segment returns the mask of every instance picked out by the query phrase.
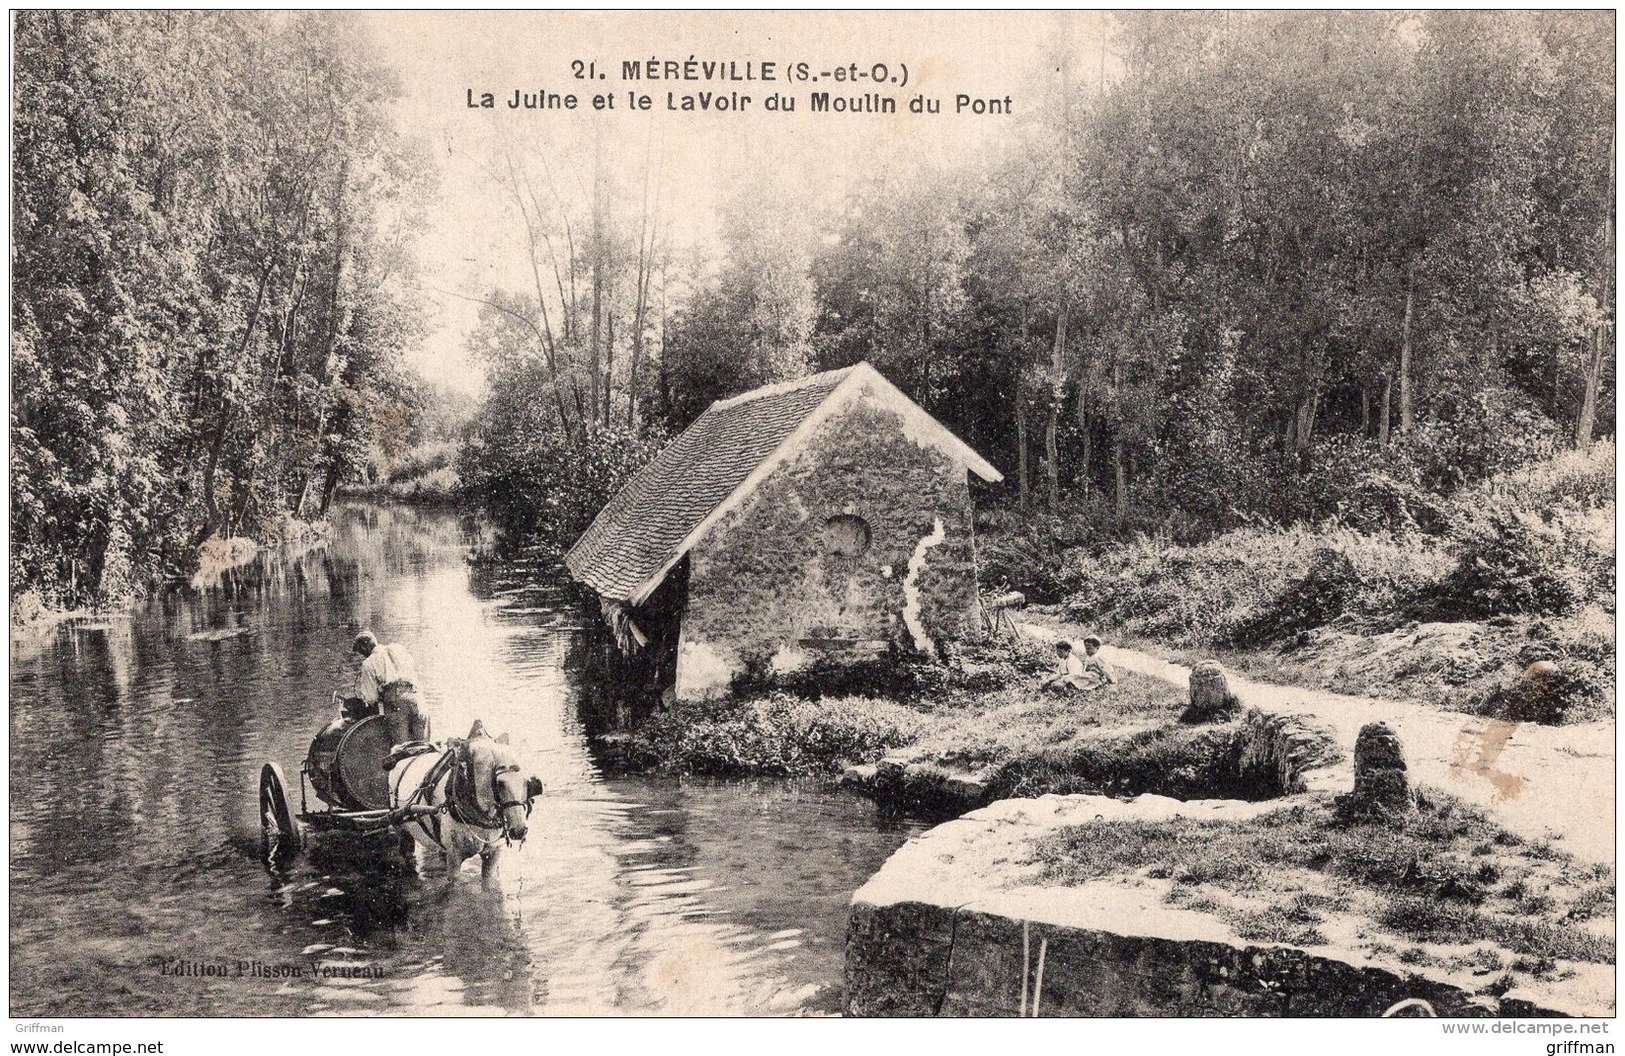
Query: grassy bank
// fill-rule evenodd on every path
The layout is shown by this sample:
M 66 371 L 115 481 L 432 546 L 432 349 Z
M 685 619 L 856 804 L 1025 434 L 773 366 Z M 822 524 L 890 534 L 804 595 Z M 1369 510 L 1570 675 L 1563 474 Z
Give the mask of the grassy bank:
M 1215 654 L 1259 678 L 1392 699 L 1414 698 L 1456 710 L 1549 723 L 1611 718 L 1614 708 L 1614 447 L 1601 443 L 1587 453 L 1574 453 L 1484 482 L 1433 510 L 1429 528 L 1375 534 L 1341 526 L 1244 527 L 1193 543 L 1151 535 L 1097 548 L 1071 547 L 1034 578 L 1035 597 L 1060 597 L 1064 616 L 1116 638 L 1189 660 Z M 1002 542 L 996 537 L 987 543 L 1010 586 L 1021 589 L 1019 562 L 1031 541 Z M 1536 660 L 1556 665 L 1538 700 L 1517 691 L 1519 677 Z
M 1541 978 L 1561 977 L 1561 961 L 1613 964 L 1615 900 L 1612 869 L 1581 866 L 1546 843 L 1531 843 L 1494 825 L 1483 814 L 1431 789 L 1420 796 L 1416 816 L 1406 825 L 1342 820 L 1327 796 L 1316 796 L 1241 822 L 1101 822 L 1064 829 L 1040 843 L 1035 852 L 1047 882 L 1068 886 L 1111 875 L 1169 881 L 1167 903 L 1221 916 L 1246 940 L 1311 946 L 1333 944 L 1397 955 L 1408 964 L 1469 970 L 1494 980 L 1502 993 L 1516 984 L 1517 972 Z
M 972 650 L 946 666 L 905 662 L 803 672 L 775 684 L 745 687 L 723 700 L 679 703 L 657 716 L 633 737 L 623 756 L 637 769 L 729 776 L 766 774 L 834 778 L 846 767 L 901 755 L 937 774 L 976 774 L 995 796 L 1037 795 L 1049 792 L 1134 792 L 1151 790 L 1173 794 L 1236 794 L 1235 726 L 1191 728 L 1176 723 L 1186 701 L 1180 690 L 1153 679 L 1122 672 L 1119 685 L 1097 694 L 1056 694 L 1040 689 L 1039 679 L 1050 663 L 1047 652 L 1024 642 Z

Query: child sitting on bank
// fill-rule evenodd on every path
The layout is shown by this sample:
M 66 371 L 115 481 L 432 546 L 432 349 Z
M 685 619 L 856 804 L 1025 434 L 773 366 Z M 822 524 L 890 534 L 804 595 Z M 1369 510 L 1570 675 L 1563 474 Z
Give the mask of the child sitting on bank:
M 1084 656 L 1078 656 L 1069 640 L 1062 638 L 1055 642 L 1057 669 L 1040 683 L 1042 688 L 1058 692 L 1089 692 L 1101 690 L 1118 682 L 1110 665 L 1097 653 L 1102 643 L 1099 637 L 1091 635 L 1084 639 Z

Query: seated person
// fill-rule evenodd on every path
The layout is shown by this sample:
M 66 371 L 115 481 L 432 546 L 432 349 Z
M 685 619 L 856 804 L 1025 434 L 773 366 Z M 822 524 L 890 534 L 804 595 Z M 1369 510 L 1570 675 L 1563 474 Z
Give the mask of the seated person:
M 1098 637 L 1091 635 L 1084 640 L 1085 656 L 1079 657 L 1068 639 L 1058 639 L 1055 644 L 1057 659 L 1057 669 L 1040 683 L 1043 688 L 1060 691 L 1089 691 L 1098 690 L 1117 683 L 1115 673 L 1107 662 L 1097 654 L 1102 642 Z

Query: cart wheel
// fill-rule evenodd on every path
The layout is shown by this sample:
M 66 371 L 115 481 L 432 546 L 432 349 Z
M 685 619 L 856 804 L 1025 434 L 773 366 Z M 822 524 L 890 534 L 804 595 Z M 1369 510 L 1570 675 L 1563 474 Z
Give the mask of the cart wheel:
M 304 841 L 300 824 L 294 816 L 287 796 L 285 779 L 281 769 L 275 762 L 268 762 L 262 767 L 259 790 L 259 808 L 262 830 L 262 848 L 267 864 L 285 862 L 298 854 Z

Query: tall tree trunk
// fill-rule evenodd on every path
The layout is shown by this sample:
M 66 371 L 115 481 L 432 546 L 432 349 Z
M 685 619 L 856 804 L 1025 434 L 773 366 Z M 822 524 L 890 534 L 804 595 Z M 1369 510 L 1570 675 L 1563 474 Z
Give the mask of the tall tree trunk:
M 1576 428 L 1575 443 L 1576 448 L 1583 451 L 1590 447 L 1594 438 L 1596 407 L 1603 357 L 1605 324 L 1599 324 L 1592 331 L 1592 346 L 1585 377 L 1584 396 Z
M 1384 372 L 1382 396 L 1378 421 L 1378 435 L 1379 447 L 1384 450 L 1389 446 L 1393 381 L 1393 376 L 1391 372 Z
M 1414 426 L 1414 414 L 1412 380 L 1412 344 L 1411 339 L 1414 307 L 1415 263 L 1408 268 L 1405 306 L 1402 327 L 1402 340 L 1399 376 L 1400 429 L 1402 433 L 1410 433 Z
M 605 248 L 604 243 L 605 183 L 602 162 L 602 139 L 596 141 L 592 219 L 590 372 L 589 402 L 592 421 L 600 421 L 603 398 L 601 371 Z
M 1064 393 L 1068 310 L 1064 305 L 1058 316 L 1052 354 L 1051 384 L 1047 411 L 1045 437 L 1047 504 L 1052 513 L 1059 507 L 1058 424 Z
M 1030 477 L 1029 473 L 1026 401 L 1023 394 L 1018 392 L 1016 404 L 1016 426 L 1018 446 L 1018 465 L 1019 505 L 1023 510 L 1030 507 Z
M 1124 463 L 1124 444 L 1122 439 L 1123 423 L 1119 415 L 1119 420 L 1113 424 L 1113 455 L 1115 490 L 1114 499 L 1116 514 L 1119 519 L 1125 518 L 1128 509 Z M 1121 384 L 1121 363 L 1114 358 L 1112 369 L 1112 383 L 1114 395 L 1119 391 Z
M 648 159 L 645 163 L 643 217 L 640 228 L 639 249 L 635 287 L 636 299 L 634 310 L 631 357 L 627 390 L 627 429 L 634 432 L 637 427 L 640 376 L 645 352 L 645 334 L 648 324 L 648 304 L 652 280 L 654 241 L 657 235 L 653 219 L 649 215 L 648 192 Z
M 1575 444 L 1578 449 L 1585 450 L 1591 446 L 1594 438 L 1597 399 L 1609 329 L 1609 321 L 1612 316 L 1615 275 L 1614 246 L 1614 204 L 1616 190 L 1615 137 L 1610 136 L 1608 196 L 1609 207 L 1603 221 L 1602 235 L 1605 251 L 1603 259 L 1606 263 L 1601 284 L 1602 294 L 1598 299 L 1602 310 L 1602 319 L 1592 332 L 1592 348 L 1584 380 L 1584 395 L 1576 430 Z
M 1308 449 L 1312 441 L 1315 419 L 1318 407 L 1318 392 L 1312 387 L 1300 400 L 1295 416 L 1292 438 L 1292 449 L 1300 453 Z
M 606 428 L 610 425 L 611 413 L 615 342 L 614 331 L 614 313 L 611 309 L 607 314 L 607 332 L 605 348 L 605 367 L 603 401 L 603 423 Z
M 1077 406 L 1077 419 L 1082 438 L 1081 464 L 1078 479 L 1081 493 L 1087 497 L 1091 486 L 1092 431 L 1088 401 L 1088 377 L 1086 372 L 1080 375 Z
M 492 302 L 484 302 L 529 325 L 536 334 L 549 371 L 549 379 L 560 424 L 566 436 L 573 435 L 564 395 L 557 354 L 557 345 L 548 309 L 546 289 L 540 268 L 540 249 L 545 248 L 551 261 L 556 288 L 559 296 L 565 340 L 568 345 L 570 320 L 573 312 L 573 302 L 566 296 L 564 277 L 550 238 L 537 229 L 543 211 L 527 176 L 522 176 L 509 154 L 506 160 L 513 200 L 519 210 L 527 232 L 529 261 L 542 325 L 538 330 L 530 319 Z M 577 423 L 581 425 L 579 385 L 572 379 L 571 386 L 577 411 Z M 570 266 L 573 287 L 573 259 Z M 532 220 L 532 207 L 538 219 Z M 571 230 L 565 218 L 566 231 Z M 573 255 L 573 240 L 569 246 Z
M 1116 436 L 1114 440 L 1113 457 L 1114 461 L 1115 499 L 1115 509 L 1117 517 L 1121 519 L 1126 517 L 1128 508 L 1127 491 L 1127 480 L 1125 470 L 1125 446 L 1120 436 Z

